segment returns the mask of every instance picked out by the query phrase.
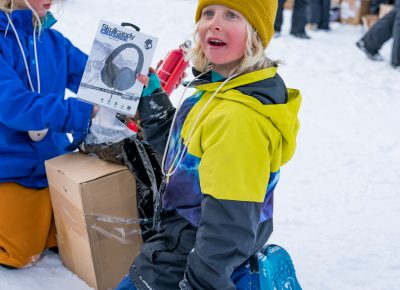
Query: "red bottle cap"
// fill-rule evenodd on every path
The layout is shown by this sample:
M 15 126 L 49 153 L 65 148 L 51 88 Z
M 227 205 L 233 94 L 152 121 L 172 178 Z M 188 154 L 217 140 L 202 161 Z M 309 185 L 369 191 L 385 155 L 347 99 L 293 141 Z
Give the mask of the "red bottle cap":
M 137 124 L 133 121 L 132 120 L 128 122 L 127 127 L 131 130 L 137 133 L 138 132 L 138 128 Z

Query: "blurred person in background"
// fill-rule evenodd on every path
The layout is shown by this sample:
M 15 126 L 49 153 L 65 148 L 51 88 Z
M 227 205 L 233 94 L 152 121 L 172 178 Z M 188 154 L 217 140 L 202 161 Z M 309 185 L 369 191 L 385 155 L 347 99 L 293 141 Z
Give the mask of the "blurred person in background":
M 381 3 L 382 4 L 394 4 L 395 1 L 393 0 L 371 0 L 370 6 L 369 9 L 369 14 L 373 14 L 378 15 L 379 13 Z
M 391 60 L 391 64 L 393 68 L 400 71 L 400 0 L 396 0 L 394 7 L 391 11 L 382 18 L 378 20 L 360 40 L 356 43 L 357 47 L 365 53 L 367 57 L 374 61 L 383 61 L 383 57 L 379 53 L 379 51 L 386 41 L 393 37 L 393 42 Z
M 308 0 L 294 0 L 294 5 L 293 9 L 291 27 L 290 34 L 297 38 L 302 39 L 310 39 L 310 36 L 306 34 L 305 27 L 307 23 L 307 10 Z M 281 34 L 281 29 L 283 22 L 283 10 L 286 0 L 278 0 L 278 8 L 276 17 L 274 25 L 275 33 L 275 37 L 279 37 Z
M 330 13 L 331 1 L 329 0 L 310 0 L 309 12 L 309 26 L 310 30 L 322 30 L 329 31 L 331 30 L 329 25 L 330 19 Z

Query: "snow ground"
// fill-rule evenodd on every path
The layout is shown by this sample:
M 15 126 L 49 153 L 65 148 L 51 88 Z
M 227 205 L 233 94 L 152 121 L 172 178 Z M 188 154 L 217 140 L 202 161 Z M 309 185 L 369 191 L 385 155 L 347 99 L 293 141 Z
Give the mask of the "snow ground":
M 400 219 L 400 135 L 396 132 L 400 126 L 399 110 L 400 104 L 400 72 L 393 70 L 389 65 L 391 42 L 386 43 L 381 52 L 387 61 L 380 63 L 372 63 L 355 47 L 355 43 L 363 34 L 362 28 L 337 24 L 332 25 L 333 32 L 310 32 L 312 40 L 298 40 L 288 35 L 291 12 L 285 12 L 285 24 L 282 38 L 273 39 L 267 52 L 272 59 L 280 59 L 286 63 L 279 70 L 288 87 L 300 88 L 303 95 L 303 103 L 300 114 L 301 126 L 298 138 L 298 149 L 292 161 L 282 169 L 282 177 L 275 194 L 275 229 L 270 241 L 286 247 L 292 257 L 303 289 L 326 290 L 369 289 L 374 290 L 399 289 L 397 280 L 400 275 L 400 228 L 397 224 Z M 177 47 L 192 31 L 196 0 L 107 1 L 103 0 L 89 1 L 67 0 L 58 14 L 59 22 L 56 26 L 78 46 L 88 53 L 99 20 L 104 19 L 114 22 L 130 21 L 140 26 L 143 32 L 159 37 L 159 41 L 153 64 L 165 56 L 168 50 Z M 0 290 L 40 289 L 79 290 L 90 289 L 84 282 L 63 267 L 58 255 L 48 254 L 35 266 L 28 269 L 10 271 L 0 267 Z M 182 90 L 178 89 L 173 96 L 175 103 Z

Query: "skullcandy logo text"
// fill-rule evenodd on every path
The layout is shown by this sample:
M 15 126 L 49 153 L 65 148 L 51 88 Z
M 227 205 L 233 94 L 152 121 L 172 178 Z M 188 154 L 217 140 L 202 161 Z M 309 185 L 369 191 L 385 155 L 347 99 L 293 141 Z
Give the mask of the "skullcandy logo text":
M 103 24 L 100 32 L 101 34 L 106 35 L 113 38 L 118 39 L 125 42 L 129 40 L 132 40 L 136 37 L 131 33 L 127 33 L 120 30 L 116 28 L 113 28 L 107 25 L 108 24 Z

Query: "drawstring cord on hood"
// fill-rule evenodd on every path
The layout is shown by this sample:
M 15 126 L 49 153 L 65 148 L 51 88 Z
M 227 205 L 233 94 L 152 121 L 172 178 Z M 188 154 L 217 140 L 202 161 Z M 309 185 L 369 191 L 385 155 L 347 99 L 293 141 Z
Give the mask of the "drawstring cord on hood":
M 177 114 L 182 105 L 184 97 L 188 88 L 189 88 L 191 84 L 197 80 L 202 76 L 206 74 L 211 70 L 211 66 L 209 67 L 208 67 L 206 71 L 202 73 L 197 76 L 187 84 L 182 94 L 177 107 L 174 114 L 172 122 L 170 128 L 166 145 L 164 152 L 161 166 L 161 170 L 163 175 L 166 176 L 166 174 L 164 170 L 165 163 L 169 145 L 174 125 L 176 120 Z
M 201 116 L 207 107 L 216 95 L 228 81 L 237 76 L 239 74 L 235 74 L 226 79 L 218 88 L 213 94 L 203 107 L 200 112 L 196 118 L 194 123 L 191 129 L 187 140 L 181 154 L 181 150 L 182 136 L 179 140 L 177 153 L 175 155 L 172 163 L 167 172 L 167 174 L 164 170 L 167 155 L 170 143 L 172 133 L 175 123 L 178 111 L 181 107 L 187 89 L 193 82 L 197 80 L 202 76 L 209 72 L 213 67 L 209 66 L 206 71 L 202 73 L 189 82 L 181 96 L 178 106 L 174 114 L 167 141 L 162 160 L 161 169 L 163 175 L 162 181 L 156 194 L 154 198 L 154 208 L 153 225 L 153 229 L 156 230 L 159 223 L 162 209 L 162 198 L 163 194 L 171 176 L 175 173 L 180 164 L 187 149 L 195 128 Z M 180 159 L 177 161 L 178 157 Z
M 12 28 L 14 33 L 22 55 L 30 87 L 33 92 L 35 92 L 26 57 L 23 47 L 16 29 L 8 13 L 4 13 L 8 19 L 8 23 L 6 32 L 7 34 L 8 26 L 9 24 Z M 37 81 L 37 91 L 40 95 L 41 89 L 40 75 L 39 68 L 39 63 L 37 51 L 36 35 L 37 25 L 34 25 L 33 37 L 34 51 L 35 63 L 36 67 Z M 39 141 L 43 139 L 46 135 L 49 129 L 43 129 L 41 130 L 33 131 L 28 131 L 29 137 L 34 141 Z
M 40 95 L 41 89 L 40 73 L 39 70 L 39 63 L 37 51 L 36 37 L 36 33 L 37 25 L 35 25 L 34 28 L 33 37 L 34 49 L 34 53 L 36 68 L 37 80 L 38 92 Z
M 22 54 L 27 74 L 30 87 L 33 92 L 35 91 L 33 85 L 29 70 L 25 53 L 18 34 L 12 21 L 8 13 L 5 13 L 7 18 L 8 18 L 8 23 L 12 28 L 16 38 Z M 38 74 L 38 93 L 40 93 L 40 79 L 38 71 L 38 61 L 37 57 L 36 38 L 35 36 L 36 32 L 36 26 L 35 24 L 33 33 L 34 43 L 35 58 L 36 66 L 36 70 Z
M 182 104 L 183 98 L 185 94 L 187 89 L 190 85 L 192 83 L 208 72 L 212 69 L 211 65 L 206 71 L 199 75 L 190 82 L 185 89 L 180 99 L 178 107 L 175 112 L 168 137 L 166 147 L 164 151 L 161 168 L 163 175 L 167 178 L 166 182 L 168 183 L 169 179 L 176 171 L 182 160 L 194 132 L 195 127 L 200 119 L 201 115 L 203 114 L 205 110 L 217 94 L 223 87 L 226 83 L 238 75 L 239 74 L 234 74 L 226 79 L 217 89 L 203 107 L 200 111 L 195 120 L 189 132 L 188 138 L 184 144 L 184 148 L 180 154 L 180 149 L 182 141 L 182 136 L 179 140 L 177 153 L 175 155 L 172 163 L 167 172 L 167 174 L 164 170 L 165 163 L 167 154 L 169 147 L 172 132 L 173 128 L 176 118 L 178 112 Z

